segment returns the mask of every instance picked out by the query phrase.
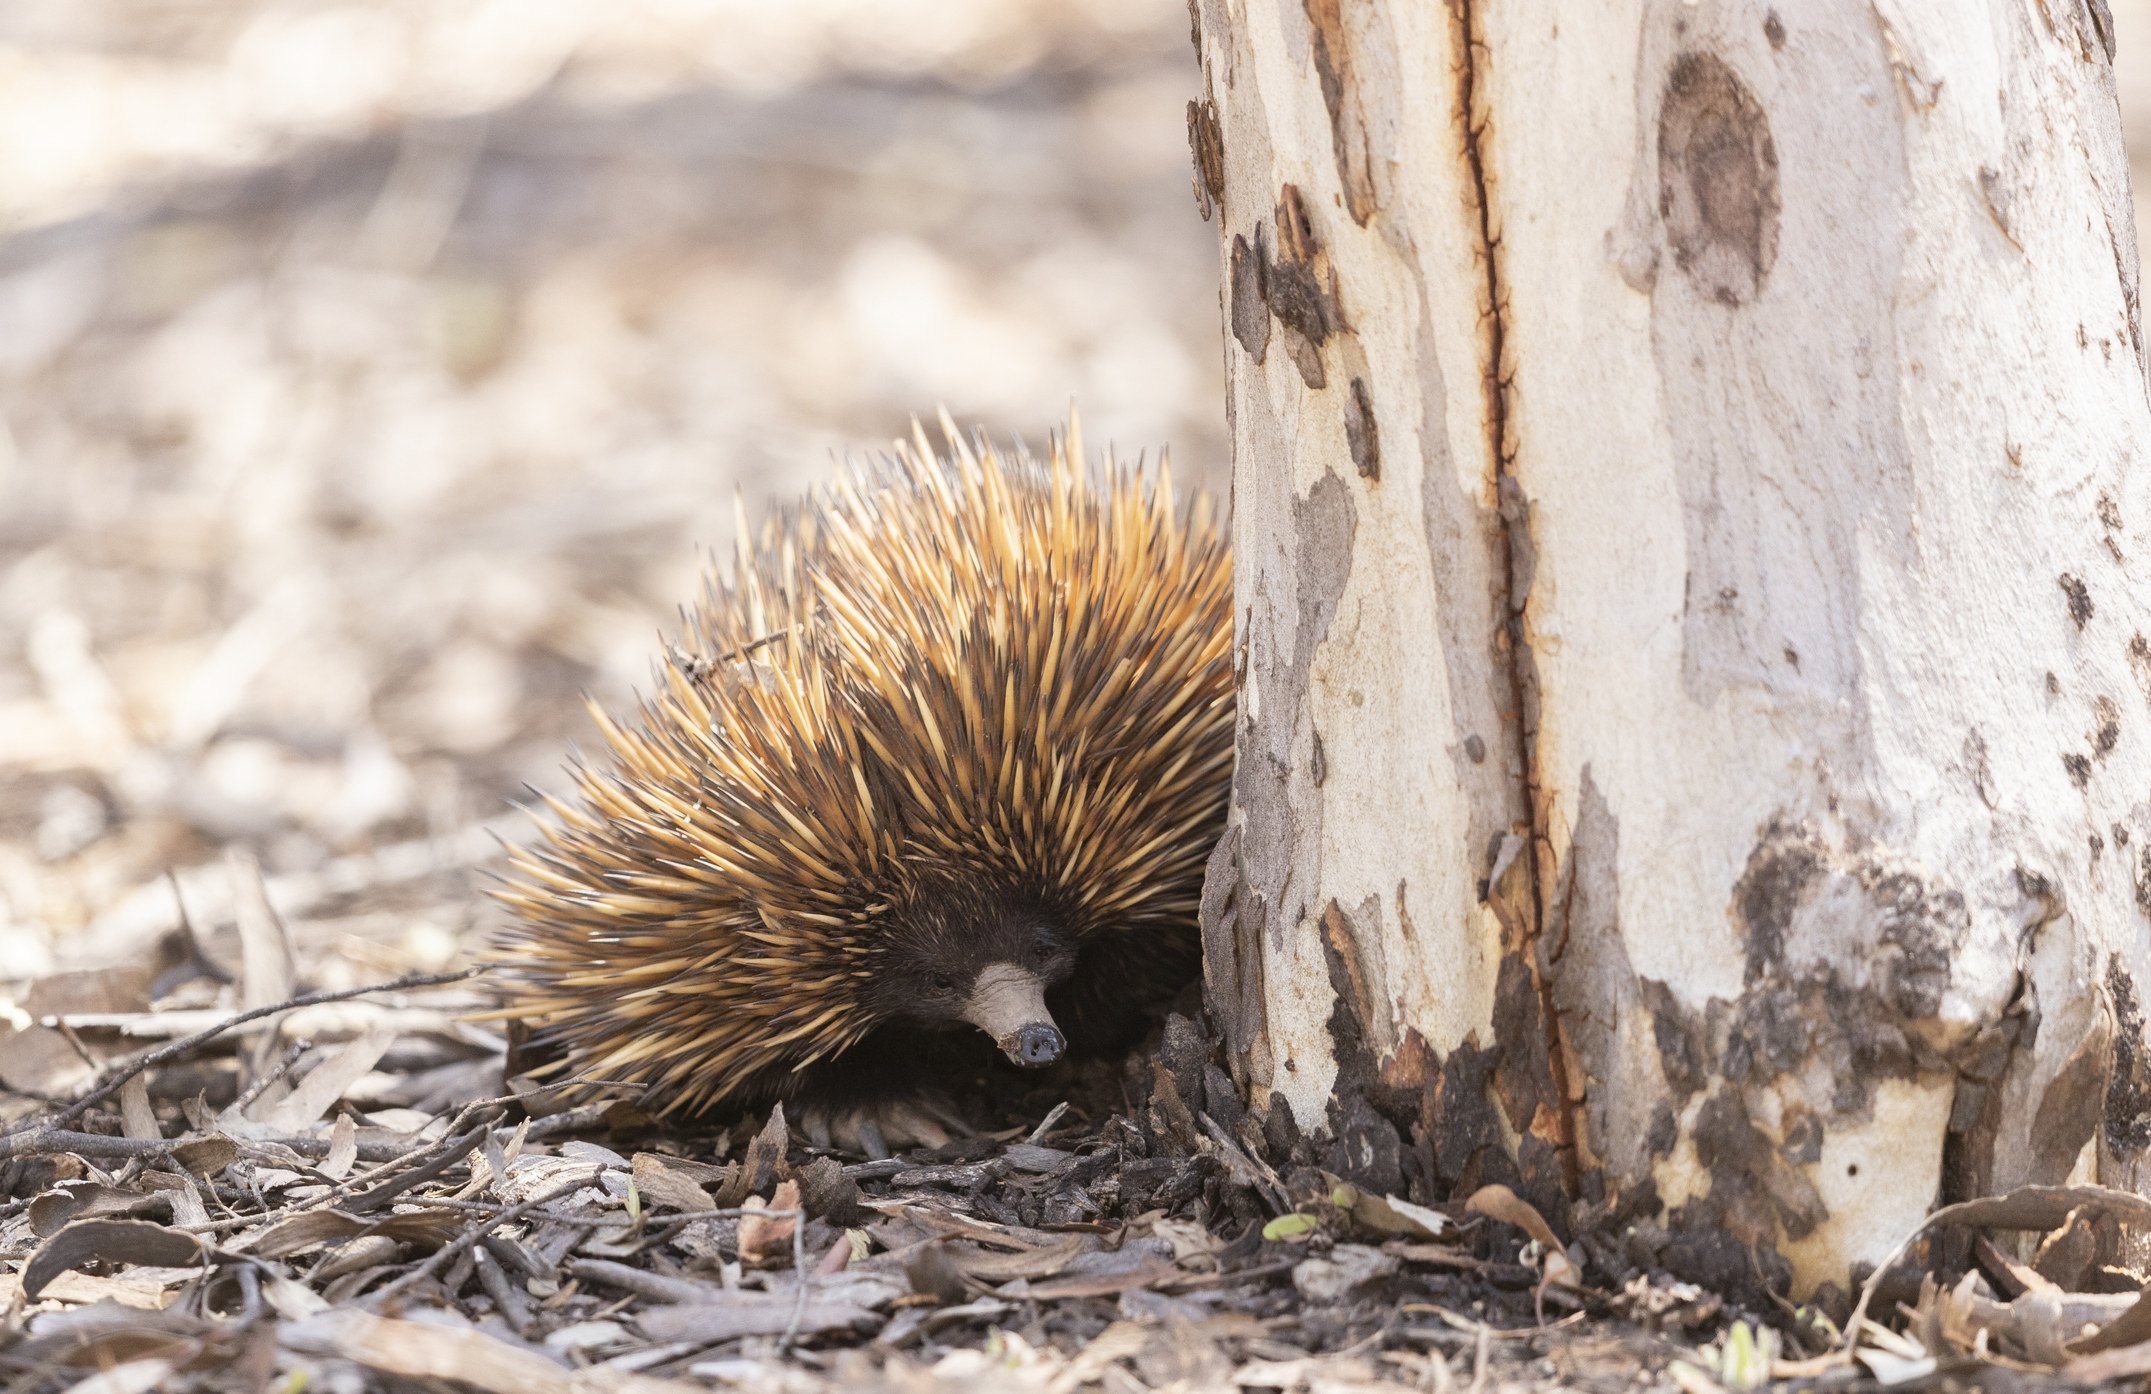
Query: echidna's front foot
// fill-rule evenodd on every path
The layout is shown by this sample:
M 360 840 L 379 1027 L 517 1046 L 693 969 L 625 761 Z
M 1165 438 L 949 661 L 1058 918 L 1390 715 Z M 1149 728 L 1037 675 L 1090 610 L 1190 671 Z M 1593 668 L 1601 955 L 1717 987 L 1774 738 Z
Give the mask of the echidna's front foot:
M 869 1104 L 834 1106 L 809 1101 L 795 1105 L 797 1125 L 813 1145 L 859 1151 L 876 1160 L 888 1158 L 894 1149 L 918 1146 L 940 1147 L 956 1136 L 970 1136 L 974 1132 L 947 1102 L 921 1095 Z

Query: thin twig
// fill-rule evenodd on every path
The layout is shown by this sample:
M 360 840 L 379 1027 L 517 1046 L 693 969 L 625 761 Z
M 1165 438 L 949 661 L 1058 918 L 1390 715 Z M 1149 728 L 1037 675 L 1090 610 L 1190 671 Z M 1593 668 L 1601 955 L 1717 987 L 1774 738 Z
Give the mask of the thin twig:
M 793 1246 L 794 1270 L 798 1283 L 798 1295 L 790 1319 L 777 1347 L 777 1352 L 780 1358 L 789 1352 L 798 1335 L 806 1311 L 809 1287 L 813 1275 L 806 1269 L 803 1233 L 807 1218 L 802 1208 L 791 1212 L 793 1216 Z
M 57 1128 L 41 1128 L 0 1136 L 0 1160 L 16 1157 L 70 1153 L 87 1158 L 124 1159 L 158 1155 L 200 1138 L 136 1139 Z M 312 1137 L 238 1138 L 242 1146 L 280 1146 L 306 1157 L 325 1157 L 330 1149 L 329 1139 Z M 360 1158 L 372 1163 L 394 1164 L 426 1150 L 431 1144 L 402 1149 L 395 1144 L 368 1142 L 359 1145 Z
M 1029 1135 L 1026 1141 L 1028 1145 L 1037 1146 L 1069 1109 L 1070 1105 L 1068 1101 L 1064 1100 L 1054 1106 Z
M 345 1208 L 347 1212 L 356 1215 L 371 1211 L 418 1185 L 437 1177 L 463 1159 L 485 1139 L 498 1117 L 496 1113 L 482 1118 L 469 1132 L 458 1137 L 436 1156 L 366 1192 L 352 1196 Z
M 1862 1286 L 1859 1298 L 1846 1326 L 1841 1351 L 1848 1358 L 1856 1351 L 1865 1317 L 1875 1292 L 1888 1271 L 1906 1254 L 1917 1239 L 1937 1225 L 1953 1222 L 1961 1216 L 1983 1207 L 1984 1201 L 1976 1200 L 1944 1206 L 1927 1215 L 1905 1237 L 1872 1271 Z
M 279 1059 L 244 1090 L 230 1107 L 230 1116 L 236 1117 L 243 1116 L 247 1108 L 278 1080 L 284 1076 L 314 1044 L 310 1039 L 302 1038 L 293 1042 Z
M 128 1078 L 178 1057 L 237 1026 L 291 1010 L 345 1000 L 376 993 L 431 987 L 464 980 L 482 971 L 474 968 L 441 974 L 411 975 L 386 983 L 357 988 L 308 994 L 234 1015 L 219 1024 L 116 1066 L 117 1072 L 111 1080 L 51 1118 L 31 1121 L 0 1134 L 0 1140 L 37 1128 L 57 1128 L 71 1122 L 115 1094 Z
M 404 1201 L 406 1205 L 452 1212 L 485 1215 L 504 1215 L 514 1207 L 494 1202 L 459 1200 L 447 1197 L 415 1197 Z M 618 1226 L 622 1223 L 618 1214 L 572 1215 L 543 1210 L 532 1213 L 531 1218 L 570 1225 L 582 1225 L 593 1228 Z M 696 1218 L 706 1218 L 717 1212 L 697 1212 Z M 587 1178 L 583 1184 L 592 1187 L 596 1185 L 595 1178 Z
M 457 1239 L 439 1249 L 421 1265 L 368 1296 L 366 1305 L 377 1307 L 413 1285 L 439 1271 L 477 1243 L 485 1234 L 498 1227 L 519 1221 L 542 1205 L 590 1185 L 590 1177 L 577 1177 L 495 1216 L 481 1218 L 467 1227 Z

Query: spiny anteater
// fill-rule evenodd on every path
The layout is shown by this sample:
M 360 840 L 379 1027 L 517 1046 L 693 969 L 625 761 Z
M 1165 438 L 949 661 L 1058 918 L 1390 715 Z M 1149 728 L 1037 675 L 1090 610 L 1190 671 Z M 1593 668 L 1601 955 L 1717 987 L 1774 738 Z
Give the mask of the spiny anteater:
M 1230 554 L 1206 499 L 1176 511 L 1168 469 L 1150 483 L 1112 464 L 1086 470 L 1074 425 L 1043 463 L 964 440 L 943 416 L 951 454 L 940 458 L 920 430 L 892 456 L 844 470 L 831 490 L 770 517 L 752 541 L 742 514 L 734 579 L 713 574 L 638 718 L 622 723 L 597 710 L 611 759 L 577 767 L 578 800 L 550 800 L 541 842 L 516 852 L 503 896 L 517 920 L 497 951 L 509 1014 L 524 1018 L 559 1076 L 642 1083 L 666 1112 L 785 1100 L 813 1134 L 850 1119 L 854 1139 L 947 1140 L 916 1106 L 951 1027 L 976 1025 L 1019 1065 L 1125 1048 L 1200 964 L 1195 916 L 1206 857 L 1222 828 L 1233 761 Z

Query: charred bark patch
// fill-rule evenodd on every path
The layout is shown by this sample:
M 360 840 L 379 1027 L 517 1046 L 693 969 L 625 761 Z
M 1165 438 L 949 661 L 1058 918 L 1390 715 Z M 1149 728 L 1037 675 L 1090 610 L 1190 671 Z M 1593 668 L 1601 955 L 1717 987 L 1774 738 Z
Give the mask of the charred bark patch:
M 1506 1148 L 1505 1133 L 1490 1089 L 1498 1064 L 1498 1053 L 1482 1048 L 1475 1033 L 1443 1059 L 1414 1030 L 1407 1028 L 1394 1056 L 1385 1065 L 1380 1078 L 1401 1115 L 1411 1114 L 1407 1170 L 1413 1173 L 1414 1197 L 1431 1202 L 1472 1193 L 1482 1185 L 1500 1183 L 1524 1194 L 1523 1178 Z
M 2103 1099 L 2104 1140 L 2108 1151 L 2130 1155 L 2151 1145 L 2151 1051 L 2146 1048 L 2144 1016 L 2131 975 L 2124 969 L 2118 956 L 2111 956 L 2107 965 L 2106 986 L 2114 1011 L 2113 1062 Z
M 1198 102 L 1191 99 L 1187 105 L 1187 123 L 1194 170 L 1194 190 L 1199 211 L 1204 222 L 1210 221 L 1214 208 L 1222 208 L 1225 188 L 1224 156 L 1220 123 L 1214 102 L 1206 98 Z
M 2030 1134 L 2034 1150 L 2028 1180 L 2035 1184 L 2062 1184 L 2069 1175 L 2086 1145 L 2097 1135 L 2103 1116 L 2109 1116 L 2114 1081 L 2120 1080 L 2116 1025 L 2102 1017 L 2058 1070 L 2042 1094 Z M 2121 1105 L 2130 1128 L 2149 1128 L 2140 1099 Z M 2123 1090 L 2141 1089 L 2141 1080 L 2132 1080 Z
M 2034 1046 L 2040 1025 L 2035 990 L 2020 976 L 2017 991 L 2000 1020 L 1983 1028 L 1970 1046 L 1955 1053 L 1954 1061 L 1958 1074 L 1944 1140 L 1940 1199 L 1945 1203 L 1991 1194 L 1994 1189 L 1994 1147 L 2003 1123 L 2001 1082 L 2020 1051 Z M 2060 1117 L 2047 1118 L 2044 1102 L 2032 1138 L 2035 1154 L 2027 1179 L 2036 1184 L 2052 1184 L 2067 1175 L 2068 1165 L 2050 1173 L 2044 1160 L 2051 1128 L 2057 1137 L 2076 1132 L 2071 1159 L 2097 1127 L 2098 1092 L 2096 1088 L 2088 1096 L 2089 1113 L 2080 1125 Z
M 1259 366 L 1264 362 L 1270 335 L 1267 277 L 1262 244 L 1262 226 L 1258 223 L 1255 230 L 1256 242 L 1252 247 L 1243 235 L 1235 234 L 1230 255 L 1230 327 L 1234 338 Z
M 1998 1020 L 1942 1049 L 1930 1033 L 1972 923 L 1964 896 L 1855 837 L 1839 848 L 1804 821 L 1776 818 L 1762 827 L 1727 910 L 1749 953 L 1739 996 L 1688 1005 L 1664 981 L 1639 980 L 1637 1000 L 1649 1017 L 1668 1099 L 1651 1117 L 1646 1146 L 1657 1156 L 1677 1142 L 1679 1113 L 1698 1098 L 1689 1132 L 1710 1188 L 1667 1217 L 1674 1239 L 1662 1257 L 1668 1270 L 1697 1283 L 1774 1286 L 1788 1273 L 1773 1244 L 1811 1234 L 1829 1215 L 1814 1175 L 1832 1121 L 1870 1118 L 1881 1080 L 1952 1077 L 1955 1091 L 1942 1160 L 1945 1198 L 1984 1193 L 1992 1176 L 2003 1079 L 2037 1035 L 2037 1004 L 2022 990 Z M 2040 1179 L 2058 1179 L 2095 1126 L 2105 1046 L 2091 1042 L 2064 1070 L 2048 1097 L 2075 1099 L 2037 1122 L 2040 1141 Z M 2133 1093 L 2106 1092 L 2106 1119 L 2136 1119 L 2151 1102 L 2151 1067 Z M 1749 1113 L 1754 1100 L 1775 1096 L 1773 1127 Z M 2029 896 L 2044 883 L 2022 879 Z
M 1239 861 L 1241 830 L 1235 826 L 1227 831 L 1209 857 L 1198 915 L 1203 952 L 1206 1008 L 1223 1033 L 1225 1054 L 1235 1085 L 1245 1088 L 1247 1052 L 1267 1028 L 1263 994 L 1260 909 L 1250 911 L 1244 891 L 1247 883 Z
M 1638 984 L 1643 1003 L 1651 1015 L 1654 1042 L 1659 1053 L 1661 1070 L 1676 1104 L 1682 1107 L 1708 1083 L 1710 1063 L 1707 1044 L 1690 1015 L 1683 1010 L 1668 985 L 1659 980 L 1643 979 Z
M 1785 1109 L 1781 1128 L 1782 1140 L 1779 1146 L 1780 1155 L 1788 1162 L 1794 1164 L 1812 1164 L 1820 1160 L 1825 1128 L 1821 1119 L 1813 1110 L 1801 1105 L 1791 1105 Z
M 1677 265 L 1710 297 L 1731 307 L 1751 302 L 1764 284 L 1777 256 L 1780 215 L 1778 164 L 1767 114 L 1749 89 L 1723 60 L 1707 52 L 1688 52 L 1675 62 L 1660 99 L 1658 128 L 1659 208 Z
M 1327 374 L 1319 348 L 1343 324 L 1336 302 L 1336 278 L 1327 253 L 1316 237 L 1297 186 L 1284 184 L 1276 208 L 1276 257 L 1266 268 L 1268 306 L 1286 332 L 1286 344 L 1307 388 L 1319 391 L 1327 386 Z
M 2102 760 L 2117 746 L 2120 733 L 2119 708 L 2112 698 L 2102 694 L 2096 697 L 2093 704 L 2095 724 L 2091 737 L 2094 758 Z
M 1661 1100 L 1654 1108 L 1646 1135 L 1646 1146 L 1651 1155 L 1658 1157 L 1670 1155 L 1679 1138 L 1678 1119 L 1670 1102 Z
M 1375 925 L 1356 926 L 1333 900 L 1322 914 L 1322 947 L 1334 998 L 1327 1027 L 1338 1069 L 1328 1105 L 1329 1143 L 1324 1153 L 1326 1167 L 1338 1175 L 1378 1193 L 1400 1193 L 1405 1189 L 1403 1132 L 1376 1100 L 1403 1114 L 1407 1127 L 1413 1098 L 1398 1098 L 1384 1081 L 1372 1023 L 1382 1005 L 1372 999 L 1368 971 L 1359 958 L 1361 937 L 1377 933 Z
M 2095 614 L 2095 607 L 2085 582 L 2074 574 L 2064 573 L 2058 577 L 2058 584 L 2065 596 L 2067 613 L 2077 629 L 2081 631 Z
M 1757 841 L 1733 893 L 1733 916 L 1747 943 L 1746 982 L 1767 992 L 1799 978 L 1818 982 L 1817 971 L 1834 978 L 1836 965 L 1815 958 L 1817 942 L 1837 940 L 1849 954 L 1868 942 L 1876 946 L 1841 986 L 1866 986 L 1897 1016 L 1916 1019 L 1934 1015 L 1948 986 L 1950 962 L 1969 928 L 1969 912 L 1960 891 L 1930 886 L 1921 876 L 1869 854 L 1834 855 L 1810 825 L 1772 821 Z M 1809 927 L 1806 967 L 1787 963 L 1788 941 L 1796 922 L 1804 919 Z
M 1323 1166 L 1355 1184 L 1434 1203 L 1498 1181 L 1525 1197 L 1558 1229 L 1567 1230 L 1571 1190 L 1558 1137 L 1544 1136 L 1555 1097 L 1537 1020 L 1537 998 L 1528 975 L 1504 970 L 1510 988 L 1495 1010 L 1503 1031 L 1491 1049 L 1481 1046 L 1475 1035 L 1443 1058 L 1410 1028 L 1385 1052 L 1374 1014 L 1384 1009 L 1373 997 L 1374 968 L 1362 961 L 1363 946 L 1378 931 L 1331 902 L 1321 915 L 1321 943 L 1334 1000 L 1327 1028 L 1338 1069 L 1326 1116 L 1328 1140 L 1318 1145 Z M 1506 1140 L 1521 1132 L 1514 1158 Z M 1510 1029 L 1510 1009 L 1526 1014 Z
M 1891 1006 L 1904 1017 L 1918 1019 L 1937 1015 L 1949 984 L 1951 963 L 1969 930 L 1970 916 L 1961 891 L 1930 888 L 1922 878 L 1905 871 L 1879 871 L 1863 865 L 1860 885 L 1883 919 L 1879 941 L 1884 950 L 1875 956 L 1883 971 L 1882 982 Z
M 1379 427 L 1373 412 L 1370 396 L 1364 378 L 1353 377 L 1344 410 L 1344 421 L 1349 452 L 1358 474 L 1369 481 L 1379 480 L 1380 472 L 1380 448 Z
M 1736 1237 L 1749 1248 L 1759 1248 L 1775 1241 L 1764 1217 L 1773 1217 L 1791 1240 L 1803 1238 L 1828 1217 L 1828 1210 L 1810 1178 L 1783 1157 L 1779 1149 L 1752 1121 L 1740 1091 L 1728 1088 L 1713 1095 L 1699 1107 L 1692 1132 L 1698 1160 L 1712 1175 L 1711 1199 L 1721 1208 Z M 1819 1156 L 1819 1133 L 1815 1144 Z
M 1669 1213 L 1665 1224 L 1671 1236 L 1659 1259 L 1668 1272 L 1725 1298 L 1728 1302 L 1757 1311 L 1771 1311 L 1791 1285 L 1792 1267 L 1769 1243 L 1751 1245 L 1742 1241 L 1728 1226 L 1727 1208 L 1710 1195 L 1689 1201 Z
M 1750 858 L 1733 892 L 1736 916 L 1745 933 L 1747 949 L 1746 981 L 1752 984 L 1781 960 L 1786 931 L 1801 900 L 1823 872 L 1818 849 L 1796 831 L 1774 823 L 1751 851 Z
M 1304 10 L 1312 31 L 1312 56 L 1329 121 L 1334 159 L 1347 210 L 1356 224 L 1364 227 L 1378 206 L 1374 175 L 1374 157 L 1343 13 L 1346 0 L 1304 0 Z

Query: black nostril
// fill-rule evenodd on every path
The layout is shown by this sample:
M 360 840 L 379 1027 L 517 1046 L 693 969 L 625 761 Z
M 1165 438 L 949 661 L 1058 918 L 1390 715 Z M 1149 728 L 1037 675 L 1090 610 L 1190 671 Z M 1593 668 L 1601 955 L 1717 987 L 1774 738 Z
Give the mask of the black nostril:
M 1058 1061 L 1066 1045 L 1060 1033 L 1053 1024 L 1040 1022 L 1026 1025 L 1018 1033 L 1014 1055 L 1017 1063 L 1029 1066 L 1043 1066 Z

